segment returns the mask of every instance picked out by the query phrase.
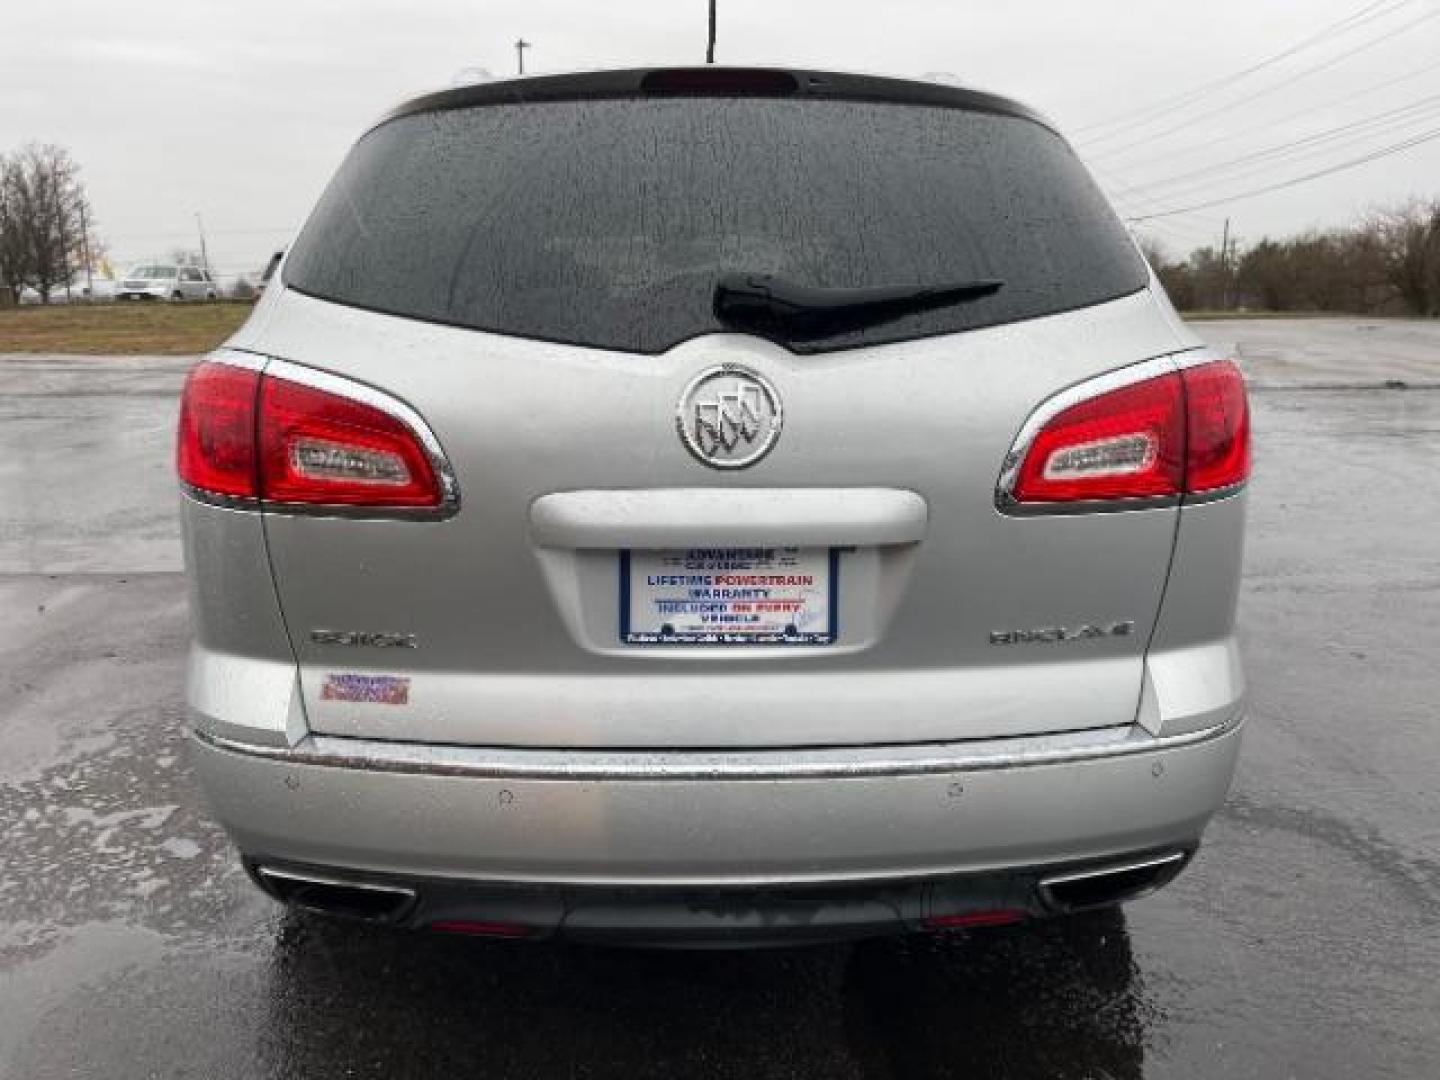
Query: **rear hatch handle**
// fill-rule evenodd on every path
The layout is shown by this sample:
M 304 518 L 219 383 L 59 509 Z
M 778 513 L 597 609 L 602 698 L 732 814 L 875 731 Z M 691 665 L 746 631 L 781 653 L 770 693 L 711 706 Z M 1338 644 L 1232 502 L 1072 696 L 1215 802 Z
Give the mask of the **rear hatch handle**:
M 920 495 L 910 490 L 883 488 L 669 488 L 629 490 L 581 490 L 544 495 L 532 503 L 529 516 L 533 540 L 541 547 L 577 550 L 631 548 L 668 549 L 695 546 L 871 546 L 916 543 L 923 539 L 928 525 L 928 505 Z

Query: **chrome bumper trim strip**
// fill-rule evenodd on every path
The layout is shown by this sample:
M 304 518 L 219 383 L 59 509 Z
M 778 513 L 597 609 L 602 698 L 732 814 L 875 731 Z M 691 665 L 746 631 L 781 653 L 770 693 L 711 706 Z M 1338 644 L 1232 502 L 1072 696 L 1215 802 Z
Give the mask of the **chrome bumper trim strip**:
M 867 746 L 726 751 L 704 750 L 619 751 L 596 749 L 522 749 L 420 744 L 310 735 L 292 747 L 259 746 L 194 728 L 193 737 L 214 749 L 299 765 L 418 775 L 563 781 L 727 781 L 838 779 L 926 775 L 1064 764 L 1180 749 L 1222 737 L 1242 727 L 1244 713 L 1238 712 L 1221 724 L 1181 735 L 1153 737 L 1137 724 L 1049 735 L 898 746 Z

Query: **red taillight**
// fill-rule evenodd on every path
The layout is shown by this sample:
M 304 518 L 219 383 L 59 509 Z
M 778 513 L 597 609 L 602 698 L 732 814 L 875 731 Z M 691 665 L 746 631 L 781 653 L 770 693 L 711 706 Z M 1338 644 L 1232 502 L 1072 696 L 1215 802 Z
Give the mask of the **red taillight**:
M 1068 407 L 1049 420 L 1035 436 L 1019 472 L 1012 494 L 1020 502 L 1059 502 L 1151 497 L 1178 494 L 1184 481 L 1184 402 L 1180 375 L 1171 373 L 1128 385 Z
M 1186 393 L 1188 426 L 1186 492 L 1197 493 L 1232 487 L 1246 481 L 1250 470 L 1250 429 L 1247 397 L 1243 377 L 1236 365 L 1228 360 L 1187 368 L 1183 373 Z
M 256 371 L 221 363 L 205 362 L 196 367 L 187 378 L 182 398 L 177 441 L 177 470 L 182 481 L 196 490 L 234 498 L 255 498 L 259 492 L 254 433 L 259 377 Z
M 415 428 L 400 416 L 368 401 L 267 372 L 263 374 L 220 361 L 207 361 L 192 371 L 182 399 L 177 456 L 180 479 L 198 492 L 291 505 L 323 505 L 385 509 L 431 509 L 443 506 L 444 493 L 431 456 Z
M 408 424 L 368 403 L 266 374 L 260 392 L 259 451 L 264 500 L 285 503 L 422 508 L 439 506 L 442 499 L 440 484 L 423 445 Z
M 1216 361 L 1134 382 L 1069 405 L 1047 419 L 1031 437 L 1007 493 L 1017 503 L 1057 503 L 1151 498 L 1205 492 L 1237 485 L 1247 479 L 1249 467 L 1249 426 L 1243 377 L 1232 362 Z

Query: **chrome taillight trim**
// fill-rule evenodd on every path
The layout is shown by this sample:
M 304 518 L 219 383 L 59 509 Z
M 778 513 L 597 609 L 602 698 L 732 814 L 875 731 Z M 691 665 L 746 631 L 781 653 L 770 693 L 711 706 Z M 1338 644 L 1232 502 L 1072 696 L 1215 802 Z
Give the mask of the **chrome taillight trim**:
M 237 349 L 222 347 L 202 357 L 200 363 L 221 363 L 231 366 L 262 373 L 272 361 L 270 357 Z
M 374 520 L 441 520 L 454 516 L 460 509 L 460 488 L 453 468 L 433 430 L 418 412 L 402 400 L 369 384 L 283 359 L 232 349 L 220 349 L 205 357 L 205 361 L 240 367 L 354 400 L 383 412 L 407 426 L 416 435 L 439 482 L 442 502 L 436 507 L 393 507 L 314 503 L 297 503 L 220 495 L 182 483 L 184 493 L 197 501 L 229 509 L 265 511 L 269 513 Z
M 1038 405 L 1022 426 L 1005 457 L 996 486 L 994 500 L 997 511 L 1009 517 L 1093 514 L 1171 508 L 1187 503 L 1210 502 L 1236 494 L 1245 484 L 1198 494 L 1058 502 L 1021 502 L 1013 496 L 1021 467 L 1040 432 L 1060 413 L 1087 400 L 1151 379 L 1228 358 L 1209 347 L 1198 347 L 1187 351 L 1159 356 L 1094 377 L 1068 387 Z

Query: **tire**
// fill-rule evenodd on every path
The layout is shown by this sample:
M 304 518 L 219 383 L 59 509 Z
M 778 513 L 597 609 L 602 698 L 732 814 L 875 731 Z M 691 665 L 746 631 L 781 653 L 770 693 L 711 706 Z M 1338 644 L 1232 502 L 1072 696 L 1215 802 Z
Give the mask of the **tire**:
M 170 300 L 173 302 L 183 302 L 184 298 L 183 293 L 178 290 L 172 293 Z

